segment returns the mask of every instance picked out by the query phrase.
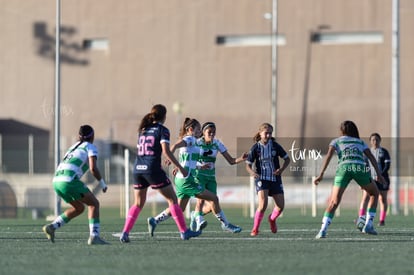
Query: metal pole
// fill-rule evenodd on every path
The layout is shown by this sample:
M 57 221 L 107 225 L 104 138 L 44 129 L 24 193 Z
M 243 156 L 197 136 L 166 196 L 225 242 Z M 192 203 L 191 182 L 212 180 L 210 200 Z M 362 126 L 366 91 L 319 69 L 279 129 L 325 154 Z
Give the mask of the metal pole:
M 33 134 L 30 134 L 28 137 L 28 173 L 29 175 L 33 175 L 34 171 L 34 138 Z
M 55 49 L 55 106 L 54 110 L 55 118 L 54 123 L 55 133 L 54 142 L 55 164 L 56 168 L 60 161 L 60 18 L 61 2 L 60 0 L 56 0 L 56 39 L 55 44 L 56 42 Z M 57 195 L 55 195 L 55 207 L 54 212 L 55 216 L 60 215 L 61 211 L 61 198 Z
M 278 20 L 277 15 L 278 17 L 278 11 L 277 6 L 278 2 L 277 0 L 273 0 L 272 5 L 272 33 L 271 37 L 272 67 L 271 90 L 271 123 L 274 128 L 273 134 L 276 135 L 276 126 L 277 106 L 277 40 L 278 26 L 277 22 Z
M 129 182 L 129 151 L 130 150 L 126 149 L 124 151 L 124 165 L 125 183 L 124 181 L 125 189 L 125 217 L 128 217 L 128 214 L 130 206 L 130 201 Z
M 0 173 L 4 172 L 3 171 L 3 147 L 2 136 L 0 133 Z
M 392 3 L 392 87 L 391 112 L 392 110 L 391 119 L 391 157 L 392 161 L 391 170 L 391 180 L 393 181 L 391 185 L 393 198 L 392 199 L 393 203 L 392 212 L 395 215 L 399 213 L 400 204 L 399 199 L 399 138 L 400 131 L 399 104 L 400 91 L 399 58 L 400 53 L 399 52 L 399 0 L 393 0 Z

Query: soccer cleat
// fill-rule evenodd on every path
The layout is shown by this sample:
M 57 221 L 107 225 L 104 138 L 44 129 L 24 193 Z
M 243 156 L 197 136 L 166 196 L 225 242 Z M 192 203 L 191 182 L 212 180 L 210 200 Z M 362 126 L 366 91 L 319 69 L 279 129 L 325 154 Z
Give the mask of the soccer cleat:
M 372 224 L 368 224 L 368 223 L 363 227 L 362 232 L 363 233 L 373 235 L 377 235 L 377 233 Z
M 196 230 L 194 231 L 200 231 L 207 227 L 207 223 L 208 224 L 206 220 L 203 220 L 199 223 L 197 223 Z
M 322 230 L 320 231 L 319 232 L 315 237 L 315 239 L 317 239 L 326 238 L 327 234 L 327 232 Z
M 257 236 L 259 232 L 258 230 L 253 229 L 250 234 L 252 236 Z
M 201 233 L 201 231 L 192 231 L 189 229 L 188 228 L 185 232 L 181 233 L 180 234 L 182 240 L 187 240 L 191 238 L 198 237 Z
M 190 228 L 192 231 L 196 231 L 197 227 L 197 223 L 195 217 L 195 211 L 192 211 L 190 214 Z
M 109 244 L 109 243 L 105 241 L 98 236 L 90 236 L 88 240 L 88 245 L 104 245 Z
M 272 233 L 276 233 L 277 231 L 277 227 L 276 220 L 272 221 L 271 219 L 271 215 L 269 215 L 268 220 L 270 227 Z
M 157 224 L 154 218 L 153 217 L 149 217 L 147 220 L 148 226 L 148 231 L 151 237 L 155 236 L 154 235 L 154 232 L 157 225 Z
M 130 242 L 129 235 L 128 233 L 124 232 L 123 231 L 120 238 L 120 242 L 123 243 L 128 243 Z
M 43 226 L 42 231 L 43 229 L 43 231 L 46 235 L 49 240 L 53 243 L 54 243 L 55 231 L 55 229 L 52 224 L 47 225 Z
M 224 231 L 227 231 L 233 233 L 240 233 L 242 230 L 242 228 L 234 225 L 230 223 L 229 223 L 226 225 L 222 224 L 221 226 Z
M 385 221 L 380 221 L 378 225 L 379 226 L 385 226 Z
M 366 221 L 366 217 L 364 216 L 359 216 L 355 223 L 358 230 L 359 229 L 361 232 L 362 230 L 365 225 Z

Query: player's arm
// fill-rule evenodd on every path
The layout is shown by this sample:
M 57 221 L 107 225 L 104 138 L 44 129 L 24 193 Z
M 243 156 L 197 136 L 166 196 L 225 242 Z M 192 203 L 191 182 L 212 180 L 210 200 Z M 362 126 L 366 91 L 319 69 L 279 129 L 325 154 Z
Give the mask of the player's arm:
M 378 181 L 385 186 L 386 182 L 382 175 L 381 171 L 378 166 L 377 162 L 375 158 L 371 152 L 369 148 L 368 148 L 364 150 L 364 153 L 368 158 L 375 170 L 378 178 Z
M 315 178 L 314 183 L 316 185 L 318 185 L 321 180 L 322 182 L 323 176 L 328 166 L 333 155 L 335 151 L 335 149 L 333 146 L 329 146 L 329 148 L 322 165 L 320 175 Z
M 175 150 L 180 148 L 188 146 L 187 145 L 187 144 L 184 139 L 179 139 L 176 143 L 171 146 L 173 147 L 170 147 L 170 151 L 174 154 Z
M 89 169 L 91 173 L 99 182 L 99 184 L 105 194 L 106 190 L 107 192 L 107 186 L 101 175 L 101 174 L 97 166 L 97 157 L 95 156 L 89 156 L 88 160 L 89 164 Z
M 223 157 L 225 158 L 227 162 L 231 165 L 237 164 L 247 159 L 247 153 L 243 153 L 240 157 L 236 158 L 234 158 L 227 152 L 229 151 L 224 151 L 226 152 L 222 152 Z
M 281 175 L 286 168 L 287 168 L 290 163 L 290 159 L 288 155 L 286 154 L 284 158 L 283 159 L 284 161 L 282 167 L 276 170 L 275 170 L 274 174 L 277 175 Z
M 165 142 L 162 142 L 161 144 L 163 155 L 173 164 L 178 168 L 184 177 L 186 177 L 188 174 L 187 170 L 184 169 L 180 164 L 171 151 L 169 147 L 169 143 Z
M 250 176 L 255 178 L 259 178 L 259 176 L 252 168 L 252 163 L 246 162 L 246 170 L 250 175 Z

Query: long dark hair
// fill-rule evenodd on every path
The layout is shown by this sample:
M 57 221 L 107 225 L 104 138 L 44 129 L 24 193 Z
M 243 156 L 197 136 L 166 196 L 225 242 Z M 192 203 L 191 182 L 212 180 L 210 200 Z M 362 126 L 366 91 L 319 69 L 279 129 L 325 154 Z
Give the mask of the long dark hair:
M 81 126 L 80 126 L 78 134 L 78 143 L 64 156 L 63 160 L 66 160 L 67 156 L 72 152 L 76 150 L 82 143 L 86 141 L 88 142 L 92 142 L 94 138 L 94 129 L 89 125 L 83 125 Z
M 155 122 L 161 121 L 165 119 L 167 111 L 166 107 L 165 106 L 161 104 L 157 104 L 152 107 L 151 112 L 144 116 L 141 122 L 139 127 L 138 132 L 141 132 L 146 128 L 150 126 Z
M 355 123 L 351 121 L 347 120 L 345 121 L 343 121 L 340 126 L 340 130 L 343 135 L 352 137 L 356 138 L 360 138 L 358 129 Z
M 199 121 L 193 118 L 190 118 L 186 117 L 182 126 L 180 130 L 180 135 L 179 133 L 180 138 L 184 137 L 185 136 L 187 131 L 189 128 L 193 128 L 194 129 L 197 125 L 200 126 L 200 125 Z

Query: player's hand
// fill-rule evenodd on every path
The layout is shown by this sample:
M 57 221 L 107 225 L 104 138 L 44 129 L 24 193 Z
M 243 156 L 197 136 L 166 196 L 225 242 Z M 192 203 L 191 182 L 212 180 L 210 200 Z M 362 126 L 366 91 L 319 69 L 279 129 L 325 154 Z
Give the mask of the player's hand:
M 313 183 L 316 185 L 318 185 L 320 181 L 324 180 L 323 179 L 323 175 L 322 174 L 318 176 L 314 179 Z
M 104 180 L 102 178 L 99 182 L 99 186 L 101 187 L 103 192 L 106 193 L 106 192 L 108 188 Z
M 175 167 L 172 171 L 173 176 L 176 176 L 178 172 L 179 171 L 177 167 Z

